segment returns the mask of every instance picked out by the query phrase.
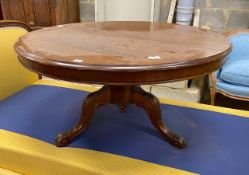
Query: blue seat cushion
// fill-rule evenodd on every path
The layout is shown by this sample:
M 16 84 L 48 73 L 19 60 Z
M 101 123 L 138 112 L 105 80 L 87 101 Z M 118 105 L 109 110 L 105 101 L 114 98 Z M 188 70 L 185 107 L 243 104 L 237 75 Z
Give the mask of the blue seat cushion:
M 239 97 L 248 98 L 249 98 L 249 87 L 244 86 L 240 86 L 227 83 L 221 80 L 218 80 L 217 84 L 216 82 L 216 88 L 231 95 Z
M 249 87 L 249 55 L 247 56 L 239 57 L 238 59 L 231 62 L 223 67 L 220 74 L 220 79 L 231 84 L 243 86 Z

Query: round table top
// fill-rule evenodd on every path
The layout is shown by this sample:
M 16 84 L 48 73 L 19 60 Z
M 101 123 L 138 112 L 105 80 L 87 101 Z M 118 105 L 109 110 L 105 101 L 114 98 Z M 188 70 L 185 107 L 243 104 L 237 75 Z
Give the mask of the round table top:
M 220 67 L 224 62 L 226 56 L 231 52 L 231 46 L 226 37 L 218 33 L 188 26 L 162 23 L 138 22 L 90 22 L 88 23 L 79 23 L 56 26 L 34 31 L 20 38 L 16 44 L 15 49 L 19 56 L 19 59 L 23 65 L 32 70 L 41 74 L 61 79 L 76 81 L 105 84 L 146 84 L 164 82 L 184 79 L 212 71 Z M 176 73 L 179 76 L 169 76 Z

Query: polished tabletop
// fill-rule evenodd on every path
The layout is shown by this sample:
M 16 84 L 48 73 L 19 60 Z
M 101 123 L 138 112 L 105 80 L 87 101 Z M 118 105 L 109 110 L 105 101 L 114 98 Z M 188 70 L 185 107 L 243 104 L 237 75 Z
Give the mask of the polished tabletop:
M 36 68 L 30 67 L 31 62 L 36 64 L 54 66 L 67 69 L 72 69 L 93 71 L 93 70 L 105 72 L 117 72 L 121 73 L 130 72 L 157 71 L 190 67 L 208 64 L 216 61 L 217 65 L 211 69 L 207 69 L 195 74 L 202 74 L 210 71 L 216 69 L 224 63 L 225 56 L 231 51 L 231 45 L 224 36 L 218 33 L 205 30 L 193 27 L 163 23 L 137 22 L 90 22 L 88 23 L 79 23 L 56 26 L 34 31 L 21 38 L 15 46 L 16 51 L 20 57 L 22 63 L 32 70 Z M 194 74 L 185 75 L 184 77 L 176 77 L 173 79 L 180 79 L 194 76 Z M 49 74 L 40 70 L 34 70 L 39 73 Z M 103 78 L 97 78 L 97 81 L 102 81 Z M 154 81 L 156 82 L 163 81 L 163 79 Z M 169 81 L 170 78 L 166 78 L 165 81 Z M 29 65 L 23 62 L 29 62 Z M 155 80 L 149 80 L 151 83 Z
M 104 69 L 108 66 L 112 66 L 112 68 L 129 69 L 135 69 L 138 67 L 147 67 L 160 65 L 169 66 L 173 64 L 181 65 L 185 65 L 193 61 L 197 63 L 208 61 L 214 56 L 229 50 L 230 46 L 225 37 L 219 34 L 196 28 L 185 26 L 162 23 L 136 22 L 108 22 L 104 23 L 87 23 L 64 25 L 45 29 L 32 32 L 21 39 L 18 49 L 23 52 L 30 55 L 30 58 L 36 59 L 45 63 L 57 64 L 63 64 L 63 66 L 71 66 L 75 65 L 79 68 L 89 67 Z

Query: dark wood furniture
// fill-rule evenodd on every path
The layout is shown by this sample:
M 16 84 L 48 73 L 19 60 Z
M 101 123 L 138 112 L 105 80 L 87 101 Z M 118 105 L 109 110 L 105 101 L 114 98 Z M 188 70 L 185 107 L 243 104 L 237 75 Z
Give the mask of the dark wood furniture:
M 88 95 L 84 100 L 81 118 L 77 125 L 71 130 L 63 134 L 59 134 L 56 141 L 57 146 L 65 146 L 85 129 L 91 120 L 94 112 L 100 106 L 110 103 L 115 104 L 120 107 L 120 111 L 124 113 L 126 105 L 133 103 L 141 107 L 147 112 L 152 124 L 156 127 L 169 143 L 179 148 L 185 147 L 185 142 L 183 138 L 173 133 L 163 123 L 161 116 L 160 105 L 158 99 L 153 95 L 141 89 L 140 85 L 167 82 L 181 80 L 209 73 L 223 65 L 225 58 L 231 51 L 231 45 L 223 35 L 205 30 L 192 27 L 170 24 L 143 22 L 101 22 L 99 23 L 88 23 L 72 24 L 48 28 L 33 32 L 21 38 L 15 45 L 15 49 L 19 56 L 19 61 L 27 68 L 33 71 L 50 77 L 69 81 L 100 84 L 104 85 L 102 89 Z
M 2 10 L 1 6 L 1 2 L 0 4 L 0 20 L 3 20 Z
M 3 14 L 3 20 L 16 20 L 24 22 L 33 28 L 38 28 L 56 25 L 63 24 L 67 23 L 80 22 L 79 0 L 0 0 Z
M 0 22 L 0 28 L 5 27 L 20 27 L 25 29 L 29 32 L 33 31 L 32 30 L 32 28 L 30 28 L 30 26 L 25 23 L 19 21 L 11 20 L 3 20 L 1 21 Z

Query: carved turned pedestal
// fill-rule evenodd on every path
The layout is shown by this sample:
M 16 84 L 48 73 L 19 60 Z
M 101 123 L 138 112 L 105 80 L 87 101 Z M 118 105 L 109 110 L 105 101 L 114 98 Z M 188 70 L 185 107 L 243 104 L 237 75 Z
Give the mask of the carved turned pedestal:
M 225 58 L 231 50 L 231 46 L 225 37 L 220 34 L 192 27 L 169 24 L 142 22 L 101 22 L 99 23 L 87 23 L 71 24 L 43 29 L 31 33 L 19 39 L 15 46 L 15 50 L 19 56 L 19 61 L 27 68 L 43 75 L 59 79 L 77 82 L 100 84 L 104 85 L 102 89 L 89 94 L 84 100 L 80 120 L 73 129 L 63 134 L 59 134 L 56 141 L 57 146 L 66 146 L 87 127 L 94 113 L 99 106 L 111 103 L 120 107 L 120 111 L 125 112 L 126 105 L 135 104 L 144 109 L 147 113 L 152 123 L 168 142 L 178 148 L 184 148 L 186 145 L 183 138 L 175 134 L 168 128 L 164 125 L 161 116 L 160 105 L 158 99 L 153 95 L 141 89 L 139 85 L 176 81 L 186 79 L 207 73 L 219 68 L 225 62 Z
M 82 108 L 82 113 L 81 118 L 78 124 L 71 130 L 63 134 L 59 134 L 56 141 L 56 146 L 65 146 L 69 144 L 71 140 L 80 134 L 88 125 L 92 118 L 95 111 L 99 106 L 111 103 L 119 106 L 121 112 L 125 112 L 125 106 L 129 104 L 135 104 L 138 106 L 143 108 L 147 113 L 151 122 L 159 131 L 165 138 L 169 143 L 179 148 L 185 148 L 185 142 L 183 138 L 171 132 L 168 128 L 164 126 L 161 116 L 160 104 L 158 99 L 153 95 L 145 91 L 139 86 L 105 86 L 97 91 L 89 94 L 84 100 Z

